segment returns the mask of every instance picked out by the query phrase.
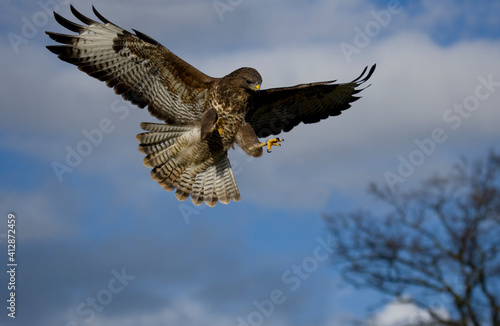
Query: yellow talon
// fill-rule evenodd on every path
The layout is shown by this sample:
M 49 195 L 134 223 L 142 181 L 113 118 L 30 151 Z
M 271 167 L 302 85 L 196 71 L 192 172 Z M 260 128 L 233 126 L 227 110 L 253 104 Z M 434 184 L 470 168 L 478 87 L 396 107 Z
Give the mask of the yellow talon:
M 225 124 L 225 120 L 220 117 L 219 116 L 218 120 L 217 120 L 215 125 L 220 135 L 222 136 L 222 126 L 224 122 Z
M 284 139 L 276 138 L 274 138 L 269 140 L 265 143 L 263 143 L 263 146 L 266 146 L 267 144 L 267 152 L 270 153 L 271 151 L 271 147 L 274 146 L 281 146 L 280 142 L 284 141 Z

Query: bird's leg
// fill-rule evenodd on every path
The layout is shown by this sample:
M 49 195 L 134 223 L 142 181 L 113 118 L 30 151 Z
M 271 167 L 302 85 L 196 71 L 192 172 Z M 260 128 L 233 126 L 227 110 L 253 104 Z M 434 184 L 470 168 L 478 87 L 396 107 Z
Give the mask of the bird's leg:
M 211 108 L 203 112 L 200 124 L 200 135 L 201 141 L 204 141 L 213 131 L 214 130 L 218 115 L 215 109 Z
M 271 147 L 274 146 L 280 146 L 282 145 L 278 143 L 285 141 L 283 140 L 285 139 L 278 138 L 274 138 L 262 143 L 261 143 L 257 146 L 259 147 L 263 147 L 267 146 L 267 152 L 270 153 L 271 151 Z
M 222 136 L 222 126 L 225 121 L 223 118 L 219 117 L 218 118 L 215 125 L 220 135 Z

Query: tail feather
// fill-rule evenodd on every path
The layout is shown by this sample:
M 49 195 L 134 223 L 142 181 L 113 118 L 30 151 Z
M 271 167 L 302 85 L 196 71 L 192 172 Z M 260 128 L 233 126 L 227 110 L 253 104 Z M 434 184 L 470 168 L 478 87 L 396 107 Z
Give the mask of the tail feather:
M 185 167 L 181 165 L 174 159 L 169 161 L 162 165 L 157 166 L 151 171 L 151 175 L 152 179 L 158 182 L 167 181 L 171 181 L 168 183 L 174 184 L 179 177 L 184 171 Z
M 224 172 L 225 171 L 220 168 L 224 165 L 220 164 L 216 166 L 216 174 L 220 177 L 215 179 L 215 187 L 216 189 L 220 189 L 219 197 L 219 201 L 222 203 L 226 203 L 226 205 L 229 201 L 228 191 L 226 188 L 224 177 Z
M 141 123 L 141 128 L 150 132 L 138 134 L 135 138 L 141 143 L 139 146 L 139 151 L 144 154 L 148 155 L 154 153 L 159 153 L 175 144 L 178 138 L 193 129 L 193 127 L 187 126 L 172 126 L 163 124 L 145 123 Z M 156 165 L 151 165 L 147 167 L 152 167 Z
M 198 206 L 204 202 L 211 207 L 215 206 L 218 201 L 227 205 L 231 200 L 239 202 L 240 196 L 227 154 L 222 152 L 214 152 L 210 151 L 208 143 L 200 141 L 199 128 L 192 126 L 175 126 L 163 124 L 142 123 L 141 127 L 148 132 L 137 135 L 136 139 L 140 142 L 139 150 L 146 155 L 144 159 L 144 164 L 152 168 L 151 175 L 152 179 L 158 182 L 165 190 L 170 191 L 176 189 L 175 195 L 178 200 L 184 201 L 190 196 L 193 203 Z
M 205 173 L 200 173 L 195 177 L 195 181 L 193 186 L 193 190 L 191 195 L 191 199 L 195 205 L 201 205 L 203 202 L 204 195 L 204 191 Z
M 210 166 L 205 173 L 205 179 L 204 183 L 203 196 L 199 197 L 201 199 L 206 202 L 208 206 L 212 207 L 216 204 L 217 200 L 217 196 L 216 194 L 214 180 L 215 182 L 215 166 Z
M 138 135 L 142 143 L 139 149 L 142 153 L 147 155 L 164 149 L 174 144 L 176 138 L 177 138 L 183 134 L 181 132 L 171 133 L 164 133 L 153 132 L 149 133 L 143 134 Z
M 197 169 L 190 167 L 183 172 L 179 178 L 178 181 L 177 189 L 175 194 L 178 200 L 183 201 L 187 199 L 192 192 L 192 190 L 195 179 L 197 175 Z
M 234 192 L 234 189 L 238 190 L 237 189 L 235 182 L 234 176 L 232 170 L 230 166 L 229 159 L 225 158 L 227 159 L 220 163 L 222 164 L 217 165 L 217 173 L 220 177 L 216 179 L 216 185 L 218 189 L 223 189 L 223 193 L 219 194 L 219 199 L 221 203 L 228 204 L 231 198 L 238 198 L 235 200 L 239 200 L 240 198 L 239 192 Z
M 143 162 L 145 166 L 150 167 L 157 167 L 165 165 L 171 162 L 170 165 L 177 163 L 175 159 L 178 155 L 181 149 L 173 147 L 172 145 L 168 146 L 165 144 L 163 145 L 159 145 L 155 150 L 155 151 L 149 154 L 144 158 Z

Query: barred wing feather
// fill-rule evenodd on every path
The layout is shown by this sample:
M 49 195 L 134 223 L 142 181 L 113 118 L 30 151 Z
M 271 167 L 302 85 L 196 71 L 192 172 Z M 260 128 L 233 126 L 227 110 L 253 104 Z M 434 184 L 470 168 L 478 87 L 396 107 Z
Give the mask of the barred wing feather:
M 200 119 L 203 108 L 203 104 L 207 91 L 214 79 L 204 74 L 184 61 L 153 39 L 146 35 L 137 31 L 133 34 L 121 28 L 107 20 L 93 7 L 94 13 L 103 23 L 95 21 L 83 15 L 71 6 L 72 14 L 86 25 L 81 25 L 70 21 L 55 13 L 55 18 L 60 24 L 79 35 L 68 35 L 51 32 L 46 32 L 52 39 L 62 44 L 46 46 L 50 51 L 58 55 L 60 59 L 75 65 L 81 70 L 93 77 L 103 81 L 126 99 L 142 108 L 147 106 L 152 115 L 168 123 L 183 124 L 189 124 Z

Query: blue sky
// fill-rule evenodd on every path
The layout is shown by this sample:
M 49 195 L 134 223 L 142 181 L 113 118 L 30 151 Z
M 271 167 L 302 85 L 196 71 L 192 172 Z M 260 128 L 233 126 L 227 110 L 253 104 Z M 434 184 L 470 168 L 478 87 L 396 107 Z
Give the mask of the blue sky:
M 383 209 L 366 194 L 369 181 L 412 187 L 435 172 L 445 173 L 461 154 L 475 159 L 493 148 L 499 150 L 500 90 L 500 1 L 302 1 L 219 1 L 228 6 L 224 12 L 212 1 L 80 1 L 72 5 L 90 17 L 92 3 L 106 18 L 127 29 L 134 28 L 153 37 L 182 58 L 209 75 L 220 77 L 243 65 L 256 68 L 263 77 L 263 88 L 334 79 L 347 82 L 358 76 L 364 67 L 377 62 L 377 70 L 361 99 L 342 115 L 314 125 L 300 126 L 284 135 L 284 145 L 255 160 L 236 150 L 229 153 L 243 200 L 210 208 L 179 201 L 151 180 L 135 139 L 141 121 L 155 122 L 148 112 L 128 105 L 103 84 L 61 61 L 44 48 L 53 43 L 42 31 L 67 32 L 45 12 L 48 7 L 73 20 L 67 0 L 2 1 L 0 24 L 1 81 L 0 178 L 1 246 L 6 247 L 7 214 L 13 211 L 17 215 L 18 309 L 16 321 L 8 319 L 4 310 L 0 316 L 0 325 L 181 325 L 238 325 L 238 317 L 264 325 L 344 325 L 346 320 L 365 317 L 365 309 L 379 299 L 372 291 L 356 291 L 342 282 L 331 263 L 316 258 L 328 253 L 320 244 L 329 238 L 322 215 L 358 209 Z M 61 180 L 53 171 L 54 162 L 65 163 L 69 151 L 78 149 L 88 132 L 100 127 L 105 120 L 113 126 Z M 283 293 L 270 314 L 259 320 L 257 305 L 268 301 L 276 289 Z M 289 278 L 294 265 L 310 270 L 299 283 Z M 0 286 L 1 297 L 7 296 L 4 274 Z M 394 312 L 389 305 L 380 314 Z M 96 297 L 96 308 L 88 302 Z

